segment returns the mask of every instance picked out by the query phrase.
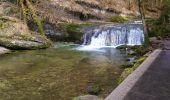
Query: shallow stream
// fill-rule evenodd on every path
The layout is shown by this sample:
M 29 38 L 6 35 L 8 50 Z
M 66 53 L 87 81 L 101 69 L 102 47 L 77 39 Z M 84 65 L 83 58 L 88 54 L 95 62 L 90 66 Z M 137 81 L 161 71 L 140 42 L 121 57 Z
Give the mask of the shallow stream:
M 118 80 L 120 75 L 123 70 L 120 66 L 125 63 L 126 57 L 124 53 L 117 50 L 113 48 L 104 48 L 97 51 L 77 51 L 72 49 L 68 47 L 62 48 L 52 48 L 44 50 L 22 51 L 15 51 L 9 54 L 4 55 L 0 57 L 0 100 L 70 100 L 77 96 L 83 95 L 87 95 L 89 91 L 95 91 L 97 87 L 97 95 L 103 98 L 107 96 L 118 84 Z

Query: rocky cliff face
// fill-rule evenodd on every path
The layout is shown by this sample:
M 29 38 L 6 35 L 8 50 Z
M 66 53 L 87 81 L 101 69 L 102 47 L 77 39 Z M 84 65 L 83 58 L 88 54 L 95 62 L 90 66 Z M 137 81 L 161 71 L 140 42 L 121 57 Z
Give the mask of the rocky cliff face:
M 47 37 L 41 36 L 37 33 L 37 34 L 30 31 L 29 30 L 27 26 L 28 25 L 26 25 L 18 19 L 12 17 L 2 16 L 0 18 L 0 46 L 1 46 L 12 49 L 37 49 L 46 48 L 50 45 L 50 41 L 47 40 L 49 39 L 45 38 Z
M 70 22 L 78 22 L 90 20 L 106 20 L 111 17 L 117 15 L 121 15 L 137 17 L 140 16 L 138 5 L 138 0 L 31 0 L 34 5 L 35 9 L 36 7 L 37 12 L 42 18 L 47 20 L 51 22 L 51 23 Z M 159 16 L 161 9 L 163 0 L 143 0 L 144 9 L 147 17 L 159 17 Z M 2 3 L 0 7 L 0 9 L 5 6 L 7 8 L 6 11 L 7 12 L 6 15 L 10 11 L 14 12 L 20 9 L 14 8 L 16 9 L 10 9 L 8 6 L 10 5 Z M 9 1 L 13 3 L 16 1 L 17 3 L 17 0 L 2 0 L 3 1 Z M 14 5 L 11 6 L 15 7 Z
M 42 1 L 35 3 L 37 10 L 38 11 L 40 15 L 44 16 L 44 17 L 52 22 L 74 22 L 78 21 L 95 20 L 105 20 L 109 18 L 110 17 L 117 15 L 123 15 L 128 16 L 139 17 L 140 15 L 138 5 L 138 0 L 42 0 Z M 147 17 L 158 17 L 160 12 L 162 0 L 144 0 L 144 9 Z
M 85 21 L 90 19 L 104 20 L 115 15 L 123 15 L 134 16 L 138 16 L 140 15 L 138 11 L 138 4 L 137 0 L 49 0 L 51 1 L 46 0 L 42 0 L 42 1 L 35 3 L 37 10 L 39 13 L 39 14 L 43 16 L 52 22 L 68 22 L 81 21 Z

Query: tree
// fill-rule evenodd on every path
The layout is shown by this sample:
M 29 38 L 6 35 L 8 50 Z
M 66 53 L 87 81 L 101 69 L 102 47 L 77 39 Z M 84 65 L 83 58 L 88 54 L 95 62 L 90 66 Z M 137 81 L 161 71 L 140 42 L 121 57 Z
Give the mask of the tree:
M 27 22 L 27 14 L 29 13 L 33 19 L 33 20 L 38 27 L 39 32 L 41 35 L 45 35 L 44 31 L 43 30 L 42 24 L 37 15 L 36 14 L 36 13 L 30 1 L 28 0 L 19 0 L 19 2 L 20 6 L 23 19 L 26 24 Z
M 138 0 L 138 4 L 139 8 L 140 16 L 142 20 L 144 28 L 145 40 L 145 44 L 149 44 L 148 35 L 148 31 L 147 26 L 145 21 L 145 17 L 144 6 L 143 2 L 145 1 L 141 0 Z
M 165 24 L 170 22 L 170 1 L 168 0 L 164 0 L 163 3 L 161 13 L 160 20 L 162 24 Z

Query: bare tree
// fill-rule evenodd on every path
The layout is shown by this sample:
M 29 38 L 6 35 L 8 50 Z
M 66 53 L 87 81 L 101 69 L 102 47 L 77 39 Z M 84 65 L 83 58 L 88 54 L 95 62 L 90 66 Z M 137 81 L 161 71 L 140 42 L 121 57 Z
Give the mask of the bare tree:
M 149 39 L 148 36 L 149 38 L 148 34 L 148 30 L 147 25 L 145 19 L 145 15 L 144 6 L 143 2 L 144 4 L 144 0 L 138 0 L 138 4 L 139 8 L 140 16 L 142 20 L 144 28 L 145 40 L 145 41 L 144 45 L 147 46 L 148 46 L 149 42 Z
M 20 8 L 21 8 L 22 16 L 24 20 L 25 24 L 27 21 L 27 14 L 28 12 L 31 16 L 34 22 L 37 26 L 40 34 L 42 35 L 46 35 L 45 34 L 43 30 L 41 22 L 36 14 L 36 13 L 30 1 L 31 0 L 19 0 Z

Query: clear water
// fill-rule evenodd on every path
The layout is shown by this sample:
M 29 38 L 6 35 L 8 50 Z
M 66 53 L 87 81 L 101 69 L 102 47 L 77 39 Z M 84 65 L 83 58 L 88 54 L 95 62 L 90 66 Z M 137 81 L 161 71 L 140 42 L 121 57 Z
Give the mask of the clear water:
M 81 95 L 88 95 L 87 88 L 91 85 L 96 85 L 100 86 L 101 90 L 99 96 L 104 98 L 118 85 L 117 81 L 123 69 L 119 67 L 124 63 L 125 55 L 118 50 L 111 48 L 107 48 L 99 49 L 99 51 L 76 51 L 71 49 L 66 46 L 66 48 L 53 48 L 44 50 L 26 51 L 16 51 L 10 54 L 4 55 L 0 57 L 0 100 L 70 100 L 74 97 Z

